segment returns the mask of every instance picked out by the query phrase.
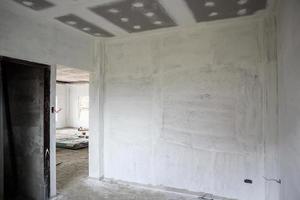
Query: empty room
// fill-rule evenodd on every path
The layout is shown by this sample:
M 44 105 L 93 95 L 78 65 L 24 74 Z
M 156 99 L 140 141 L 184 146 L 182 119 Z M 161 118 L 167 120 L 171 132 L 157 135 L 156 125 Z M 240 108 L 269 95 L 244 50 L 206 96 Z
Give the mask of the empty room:
M 1 0 L 0 7 L 0 200 L 210 200 L 300 200 L 300 25 L 300 1 L 296 0 L 47 0 Z
M 56 142 L 56 171 L 57 189 L 58 193 L 69 185 L 81 178 L 88 176 L 88 152 L 89 130 L 89 72 L 59 65 L 56 69 L 56 95 L 55 102 Z

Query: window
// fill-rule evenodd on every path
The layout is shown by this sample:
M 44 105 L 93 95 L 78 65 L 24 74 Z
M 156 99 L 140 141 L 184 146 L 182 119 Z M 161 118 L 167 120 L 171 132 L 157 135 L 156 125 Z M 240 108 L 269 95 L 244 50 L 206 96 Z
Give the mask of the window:
M 80 96 L 79 99 L 79 120 L 82 121 L 88 121 L 89 113 L 89 96 Z

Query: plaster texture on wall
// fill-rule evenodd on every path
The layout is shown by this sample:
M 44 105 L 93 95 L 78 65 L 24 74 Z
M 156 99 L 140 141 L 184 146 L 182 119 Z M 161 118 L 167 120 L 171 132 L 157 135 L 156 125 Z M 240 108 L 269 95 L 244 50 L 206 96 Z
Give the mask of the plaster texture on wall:
M 300 173 L 300 105 L 300 69 L 299 65 L 300 61 L 300 15 L 299 11 L 300 7 L 300 2 L 296 0 L 284 1 L 284 0 L 280 2 L 279 11 L 279 15 L 278 19 L 279 23 L 278 31 L 279 67 L 279 123 L 280 145 L 280 157 L 282 185 L 281 188 L 281 200 L 298 200 L 300 197 L 300 189 L 299 185 Z
M 104 163 L 103 165 L 104 160 L 103 155 L 104 157 L 103 149 L 104 151 L 104 122 L 103 118 L 104 108 L 104 46 L 102 41 L 96 41 L 94 47 L 93 61 L 95 68 L 91 71 L 90 76 L 90 80 L 89 85 L 90 83 L 89 91 L 90 97 L 89 101 L 90 105 L 90 112 L 89 119 L 90 117 L 89 128 L 90 132 L 89 139 L 89 177 L 99 179 L 103 177 L 104 173 Z
M 263 99 L 264 103 L 263 116 L 264 149 L 264 166 L 265 172 L 264 176 L 268 179 L 280 179 L 279 166 L 278 133 L 278 87 L 277 80 L 278 82 L 277 65 L 276 25 L 276 18 L 273 16 L 268 16 L 262 25 L 264 29 L 262 44 L 266 47 L 266 49 L 263 54 L 264 62 L 264 84 Z M 265 200 L 278 200 L 279 198 L 280 185 L 274 181 L 265 181 Z
M 243 200 L 261 200 L 265 198 L 265 184 L 263 178 L 265 171 L 264 138 L 264 126 L 263 122 L 265 114 L 265 93 L 269 89 L 264 87 L 265 83 L 264 74 L 276 72 L 276 68 L 267 66 L 274 66 L 266 61 L 266 46 L 263 41 L 265 36 L 263 25 L 264 20 L 251 19 L 219 24 L 178 31 L 110 40 L 106 42 L 104 124 L 104 177 L 145 184 L 160 185 L 196 191 L 201 191 Z M 253 184 L 244 184 L 246 178 L 253 180 Z M 272 103 L 267 109 L 274 109 Z

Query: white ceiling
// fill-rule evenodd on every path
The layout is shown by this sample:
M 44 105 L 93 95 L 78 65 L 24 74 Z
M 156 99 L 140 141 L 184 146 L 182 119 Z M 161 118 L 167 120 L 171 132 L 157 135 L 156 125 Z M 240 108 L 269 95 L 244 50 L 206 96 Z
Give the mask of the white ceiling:
M 56 80 L 60 82 L 69 83 L 76 83 L 89 82 L 89 72 L 86 71 L 73 68 L 66 67 L 61 65 L 58 65 L 57 68 Z
M 62 23 L 55 20 L 56 17 L 63 16 L 67 14 L 74 14 L 95 25 L 108 31 L 114 35 L 118 36 L 119 35 L 129 34 L 127 31 L 112 23 L 106 19 L 90 11 L 88 8 L 94 7 L 103 4 L 116 2 L 121 0 L 46 0 L 56 5 L 52 7 L 41 11 L 36 11 L 22 5 L 11 0 L 3 0 L 2 4 L 6 2 L 6 3 L 10 4 L 9 8 L 12 9 L 16 8 L 21 10 L 37 17 L 42 20 L 51 20 L 55 21 L 62 26 L 67 26 Z M 158 0 L 159 2 L 164 8 L 171 18 L 175 21 L 178 26 L 191 26 L 197 24 L 192 12 L 191 11 L 184 0 Z M 270 7 L 270 2 L 273 2 L 275 0 L 268 0 L 268 4 L 267 8 Z M 75 31 L 80 31 L 70 27 L 66 27 Z M 213 0 L 198 0 L 201 1 L 215 1 Z

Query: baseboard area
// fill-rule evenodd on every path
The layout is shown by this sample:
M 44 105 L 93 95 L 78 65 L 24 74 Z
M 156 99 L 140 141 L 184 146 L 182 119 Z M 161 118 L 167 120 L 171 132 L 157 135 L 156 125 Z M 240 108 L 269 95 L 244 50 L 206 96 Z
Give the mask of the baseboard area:
M 208 193 L 202 192 L 188 191 L 190 190 L 176 188 L 164 186 L 163 185 L 157 186 L 156 186 L 149 184 L 144 184 L 132 182 L 122 181 L 124 180 L 119 180 L 108 178 L 103 177 L 99 180 L 101 181 L 113 184 L 125 185 L 129 185 L 135 187 L 146 189 L 173 193 L 186 195 L 190 195 L 194 197 L 198 197 L 201 200 L 239 200 L 237 199 L 232 199 L 215 195 Z

